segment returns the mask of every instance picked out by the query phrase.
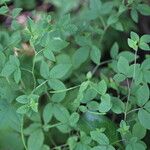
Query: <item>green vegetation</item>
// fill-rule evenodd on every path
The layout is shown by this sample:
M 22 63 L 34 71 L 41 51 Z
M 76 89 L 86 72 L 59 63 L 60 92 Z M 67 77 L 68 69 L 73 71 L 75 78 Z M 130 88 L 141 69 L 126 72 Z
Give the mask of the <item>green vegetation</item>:
M 61 0 L 46 0 L 41 2 L 34 0 L 0 0 L 0 101 L 0 150 L 146 150 L 150 149 L 149 141 L 150 133 L 150 91 L 149 87 L 150 81 L 150 34 L 141 31 L 141 27 L 138 22 L 144 25 L 141 18 L 145 16 L 150 16 L 150 7 L 147 0 Z

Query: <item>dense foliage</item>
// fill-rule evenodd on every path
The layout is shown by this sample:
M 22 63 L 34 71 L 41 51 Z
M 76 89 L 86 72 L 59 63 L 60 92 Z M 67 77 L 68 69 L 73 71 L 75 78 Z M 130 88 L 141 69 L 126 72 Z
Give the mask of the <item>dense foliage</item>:
M 0 150 L 95 150 L 145 150 L 150 148 L 149 142 L 150 132 L 150 92 L 149 88 L 150 78 L 150 56 L 148 52 L 150 49 L 150 34 L 140 34 L 138 24 L 141 16 L 150 16 L 150 7 L 147 0 L 61 0 L 48 0 L 43 3 L 53 5 L 53 10 L 48 11 L 36 10 L 36 0 L 0 0 L 0 70 Z M 30 14 L 25 20 L 19 21 L 21 16 L 27 9 Z

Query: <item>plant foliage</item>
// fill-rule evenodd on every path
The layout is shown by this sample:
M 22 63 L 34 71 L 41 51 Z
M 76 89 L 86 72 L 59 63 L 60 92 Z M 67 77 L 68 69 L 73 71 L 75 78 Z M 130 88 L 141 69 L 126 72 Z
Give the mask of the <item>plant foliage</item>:
M 55 8 L 54 12 L 35 11 L 31 12 L 31 16 L 27 18 L 24 24 L 19 23 L 19 15 L 26 9 L 34 9 L 37 1 L 31 0 L 23 1 L 13 0 L 14 8 L 10 9 L 10 0 L 0 0 L 0 15 L 10 20 L 9 30 L 3 21 L 1 24 L 0 39 L 0 143 L 0 149 L 5 150 L 89 150 L 145 150 L 150 148 L 149 142 L 150 126 L 150 91 L 149 87 L 150 81 L 150 57 L 149 53 L 150 49 L 150 34 L 139 34 L 137 24 L 141 16 L 150 16 L 150 8 L 148 1 L 136 0 L 89 0 L 85 1 L 73 0 L 47 0 L 47 3 L 51 3 Z M 148 54 L 141 57 L 141 53 Z

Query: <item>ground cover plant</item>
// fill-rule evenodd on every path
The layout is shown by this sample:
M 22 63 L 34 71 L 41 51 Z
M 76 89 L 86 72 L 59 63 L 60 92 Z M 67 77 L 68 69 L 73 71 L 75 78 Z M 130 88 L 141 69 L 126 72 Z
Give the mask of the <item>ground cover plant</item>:
M 150 29 L 149 24 L 150 8 L 148 0 L 47 0 L 43 1 L 29 0 L 0 0 L 0 150 L 150 150 L 150 145 L 149 141 L 150 135 L 150 92 L 149 88 L 150 80 Z

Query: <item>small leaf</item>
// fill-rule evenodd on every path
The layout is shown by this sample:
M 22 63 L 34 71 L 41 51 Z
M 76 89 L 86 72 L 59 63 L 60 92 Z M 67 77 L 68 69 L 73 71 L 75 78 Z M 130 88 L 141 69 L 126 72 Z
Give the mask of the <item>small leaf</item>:
M 44 135 L 42 130 L 40 129 L 39 129 L 35 131 L 29 136 L 28 141 L 28 150 L 41 150 L 44 140 Z
M 59 79 L 63 77 L 68 73 L 71 68 L 71 64 L 59 64 L 55 66 L 50 70 L 50 76 L 51 78 L 55 78 Z
M 17 109 L 17 113 L 21 114 L 25 114 L 29 111 L 29 107 L 26 105 L 24 105 L 22 106 Z
M 91 131 L 90 134 L 92 139 L 101 145 L 109 145 L 109 140 L 105 134 L 100 132 L 101 131 Z
M 118 16 L 114 15 L 110 15 L 107 21 L 107 25 L 111 25 L 117 22 L 118 20 Z
M 149 94 L 149 89 L 147 84 L 142 85 L 139 89 L 138 89 L 136 93 L 137 101 L 139 106 L 143 106 L 149 99 L 150 93 Z
M 102 112 L 107 112 L 111 109 L 112 105 L 110 95 L 108 94 L 104 94 L 106 95 L 102 95 L 101 98 L 101 102 L 99 106 L 99 111 Z
M 53 52 L 47 48 L 47 49 L 44 50 L 43 53 L 45 57 L 51 61 L 54 61 L 55 63 L 55 57 Z
M 73 65 L 75 69 L 79 67 L 88 59 L 89 55 L 89 48 L 87 47 L 82 47 L 78 49 L 77 49 L 73 55 L 72 59 Z
M 79 117 L 80 117 L 78 113 L 74 112 L 73 115 L 72 113 L 69 119 L 69 122 L 71 127 L 75 127 L 78 121 L 79 121 Z
M 99 64 L 100 64 L 101 53 L 99 49 L 95 46 L 92 46 L 92 49 L 90 55 L 92 61 L 98 65 Z
M 135 23 L 138 23 L 138 18 L 139 20 L 138 15 L 138 13 L 136 9 L 132 9 L 130 14 L 131 16 L 131 17 Z
M 126 78 L 126 76 L 122 74 L 119 73 L 117 74 L 112 78 L 116 81 L 114 82 L 117 82 L 119 83 L 125 80 Z
M 22 10 L 22 8 L 17 8 L 13 9 L 12 13 L 12 17 L 15 18 L 19 15 Z
M 146 129 L 150 129 L 150 122 L 149 124 L 150 120 L 150 113 L 147 111 L 143 109 L 140 109 L 138 113 L 138 118 L 140 122 L 141 125 Z
M 1 6 L 0 9 L 0 14 L 2 14 L 2 15 L 7 13 L 9 10 L 7 6 Z
M 107 89 L 107 85 L 105 81 L 106 80 L 102 80 L 98 83 L 97 87 L 97 91 L 98 89 L 99 94 L 104 95 L 106 93 Z
M 142 50 L 150 50 L 150 48 L 148 44 L 144 42 L 140 41 L 139 46 Z
M 50 51 L 59 52 L 63 49 L 69 45 L 69 43 L 63 40 L 59 37 L 56 37 L 48 39 L 47 43 L 47 47 Z
M 19 68 L 16 70 L 15 69 L 14 75 L 14 79 L 17 84 L 18 84 L 21 79 L 21 72 Z
M 129 47 L 130 47 L 136 51 L 138 50 L 137 42 L 136 42 L 133 40 L 129 38 L 128 39 L 128 43 Z
M 125 58 L 121 56 L 118 61 L 117 66 L 117 68 L 119 72 L 124 74 L 127 75 L 128 74 L 129 66 L 129 62 L 128 62 L 126 58 L 125 60 Z
M 112 58 L 116 58 L 118 54 L 119 50 L 119 46 L 117 42 L 115 42 L 111 48 L 110 54 Z
M 148 16 L 150 15 L 150 6 L 146 4 L 138 4 L 137 8 L 139 12 L 143 15 Z
M 64 84 L 64 83 L 57 79 L 50 79 L 48 82 L 49 86 L 54 90 L 56 91 L 52 92 L 53 93 L 54 93 L 52 97 L 52 101 L 55 102 L 60 102 L 64 99 L 66 95 L 66 90 L 65 92 L 66 88 Z M 60 92 L 57 92 L 58 91 Z
M 132 135 L 138 138 L 139 139 L 141 139 L 145 137 L 146 133 L 146 130 L 139 122 L 137 123 L 133 126 L 132 133 Z
M 112 108 L 111 109 L 114 113 L 119 114 L 123 113 L 125 109 L 125 104 L 118 98 L 114 98 L 113 96 L 112 101 Z
M 54 109 L 54 115 L 57 120 L 63 123 L 67 123 L 69 120 L 70 115 L 67 109 L 63 106 L 59 104 L 58 104 L 56 105 L 55 105 L 53 109 Z
M 44 124 L 48 124 L 50 121 L 52 117 L 53 113 L 53 105 L 50 103 L 48 103 L 45 107 L 43 111 L 43 116 Z
M 18 97 L 17 96 L 16 101 L 22 104 L 25 104 L 29 102 L 28 96 L 26 95 L 22 95 Z
M 44 61 L 42 61 L 40 68 L 40 72 L 41 76 L 45 78 L 46 79 L 48 79 L 49 75 L 49 68 L 48 64 Z
M 150 35 L 148 34 L 144 34 L 146 35 L 143 35 L 140 39 L 141 42 L 150 43 Z
M 136 33 L 132 31 L 131 30 L 130 36 L 133 41 L 138 42 L 139 40 L 139 35 Z

